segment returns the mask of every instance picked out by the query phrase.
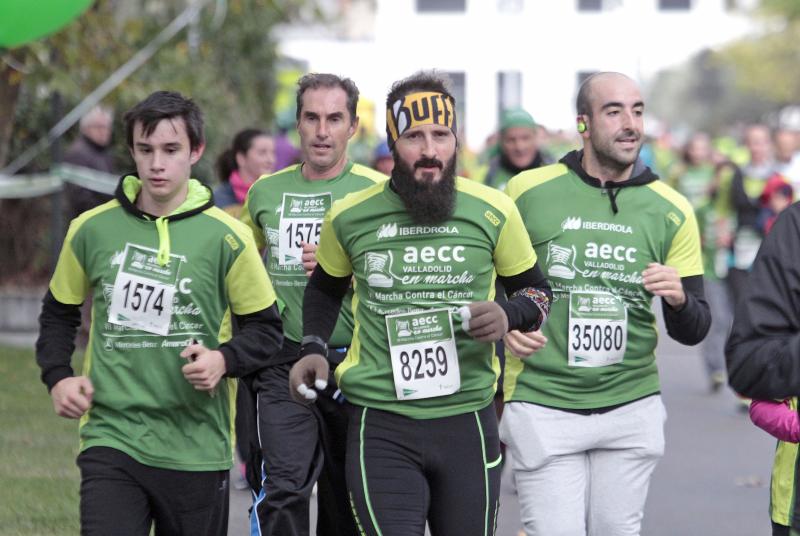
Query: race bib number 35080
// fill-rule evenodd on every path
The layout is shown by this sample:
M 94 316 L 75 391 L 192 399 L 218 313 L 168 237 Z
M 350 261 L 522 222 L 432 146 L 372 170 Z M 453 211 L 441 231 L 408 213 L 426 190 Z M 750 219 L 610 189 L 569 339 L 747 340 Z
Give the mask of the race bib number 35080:
M 568 362 L 570 366 L 581 367 L 602 367 L 622 362 L 626 350 L 627 336 L 627 309 L 619 296 L 605 292 L 578 292 L 570 292 L 570 301 L 568 335 Z
M 389 342 L 395 388 L 398 400 L 406 400 L 428 398 L 447 395 L 457 392 L 460 387 L 460 372 L 450 312 L 447 308 L 386 316 L 387 333 Z

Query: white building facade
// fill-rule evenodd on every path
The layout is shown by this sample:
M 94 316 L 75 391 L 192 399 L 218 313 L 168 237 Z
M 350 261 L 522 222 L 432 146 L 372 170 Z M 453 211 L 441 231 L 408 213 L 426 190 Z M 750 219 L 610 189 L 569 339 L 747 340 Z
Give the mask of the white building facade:
M 384 132 L 383 102 L 392 82 L 421 69 L 435 69 L 452 74 L 459 106 L 462 137 L 471 148 L 479 148 L 496 128 L 501 109 L 521 105 L 541 124 L 552 130 L 575 128 L 574 100 L 582 78 L 596 71 L 609 70 L 624 72 L 644 85 L 660 70 L 683 62 L 701 50 L 714 47 L 743 36 L 755 29 L 749 13 L 755 1 L 749 0 L 342 0 L 336 3 L 344 17 L 336 30 L 294 26 L 278 36 L 282 54 L 306 62 L 310 71 L 336 73 L 354 79 L 364 97 L 376 103 L 376 129 Z

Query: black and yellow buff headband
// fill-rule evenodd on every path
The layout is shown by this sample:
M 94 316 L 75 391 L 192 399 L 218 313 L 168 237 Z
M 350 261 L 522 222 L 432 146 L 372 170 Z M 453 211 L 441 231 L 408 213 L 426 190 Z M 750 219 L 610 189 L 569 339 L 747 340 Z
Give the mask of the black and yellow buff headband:
M 387 110 L 387 137 L 388 143 L 391 147 L 403 133 L 411 128 L 427 124 L 435 124 L 447 127 L 456 135 L 456 120 L 454 99 L 441 93 L 428 91 L 411 93 L 395 101 Z

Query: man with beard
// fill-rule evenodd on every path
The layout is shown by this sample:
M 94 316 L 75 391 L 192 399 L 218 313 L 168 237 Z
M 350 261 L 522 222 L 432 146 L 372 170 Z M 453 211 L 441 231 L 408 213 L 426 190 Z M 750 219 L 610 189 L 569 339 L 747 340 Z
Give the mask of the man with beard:
M 490 161 L 488 170 L 483 183 L 503 191 L 511 178 L 523 171 L 544 166 L 553 162 L 539 147 L 539 127 L 528 112 L 519 107 L 503 111 L 500 122 L 499 143 L 499 154 Z
M 550 322 L 543 330 L 531 333 L 510 332 L 504 341 L 509 354 L 505 374 L 505 407 L 500 436 L 510 449 L 526 534 L 566 535 L 599 534 L 610 536 L 639 534 L 650 476 L 663 452 L 665 411 L 661 398 L 655 356 L 657 333 L 651 303 L 654 296 L 660 296 L 668 334 L 682 344 L 698 344 L 709 330 L 710 314 L 703 292 L 700 238 L 693 210 L 686 199 L 662 182 L 638 158 L 642 141 L 644 104 L 638 86 L 624 74 L 606 72 L 593 75 L 582 84 L 577 99 L 577 128 L 583 139 L 583 149 L 569 153 L 557 164 L 523 173 L 510 180 L 507 191 L 519 208 L 537 255 L 546 259 L 546 273 L 553 287 L 554 300 Z
M 298 80 L 296 119 L 304 161 L 259 179 L 249 191 L 242 218 L 252 229 L 259 247 L 266 249 L 265 262 L 282 306 L 281 315 L 285 335 L 283 347 L 259 373 L 254 385 L 258 393 L 258 436 L 263 458 L 256 481 L 264 484 L 256 498 L 251 520 L 254 534 L 288 536 L 309 535 L 309 504 L 314 485 L 318 484 L 319 511 L 316 534 L 320 536 L 344 536 L 357 534 L 345 489 L 344 456 L 347 417 L 334 382 L 323 392 L 317 405 L 310 406 L 293 401 L 286 387 L 290 368 L 297 359 L 302 337 L 302 303 L 304 287 L 315 264 L 315 254 L 324 215 L 334 201 L 363 188 L 387 181 L 385 176 L 349 160 L 347 156 L 348 141 L 358 129 L 359 119 L 356 114 L 359 92 L 352 80 L 325 73 L 310 73 Z M 326 357 L 334 367 L 342 361 L 352 338 L 353 320 L 349 305 L 342 308 L 329 342 L 331 347 Z
M 423 535 L 427 518 L 432 535 L 481 535 L 493 533 L 499 496 L 500 457 L 496 418 L 492 403 L 498 371 L 492 345 L 510 329 L 537 330 L 548 315 L 550 294 L 516 208 L 505 194 L 455 175 L 456 135 L 455 102 L 443 79 L 432 73 L 421 72 L 394 84 L 387 98 L 387 133 L 395 164 L 390 182 L 372 186 L 335 203 L 324 221 L 317 258 L 318 263 L 306 289 L 304 300 L 304 335 L 300 360 L 290 372 L 290 389 L 297 399 L 313 400 L 326 385 L 328 362 L 323 358 L 339 307 L 353 277 L 355 281 L 353 344 L 345 361 L 335 370 L 339 386 L 346 398 L 349 416 L 346 470 L 350 497 L 362 534 Z M 493 300 L 495 273 L 501 279 L 510 297 L 502 306 Z

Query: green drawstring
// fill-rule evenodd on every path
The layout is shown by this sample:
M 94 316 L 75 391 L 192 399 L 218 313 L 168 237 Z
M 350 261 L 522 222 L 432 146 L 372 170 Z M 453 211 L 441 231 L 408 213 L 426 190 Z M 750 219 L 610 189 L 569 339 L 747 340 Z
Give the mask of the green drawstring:
M 159 247 L 157 255 L 157 261 L 160 266 L 165 266 L 169 263 L 170 255 L 170 240 L 168 226 L 168 219 L 165 217 L 160 217 L 155 220 L 155 222 L 159 237 Z

